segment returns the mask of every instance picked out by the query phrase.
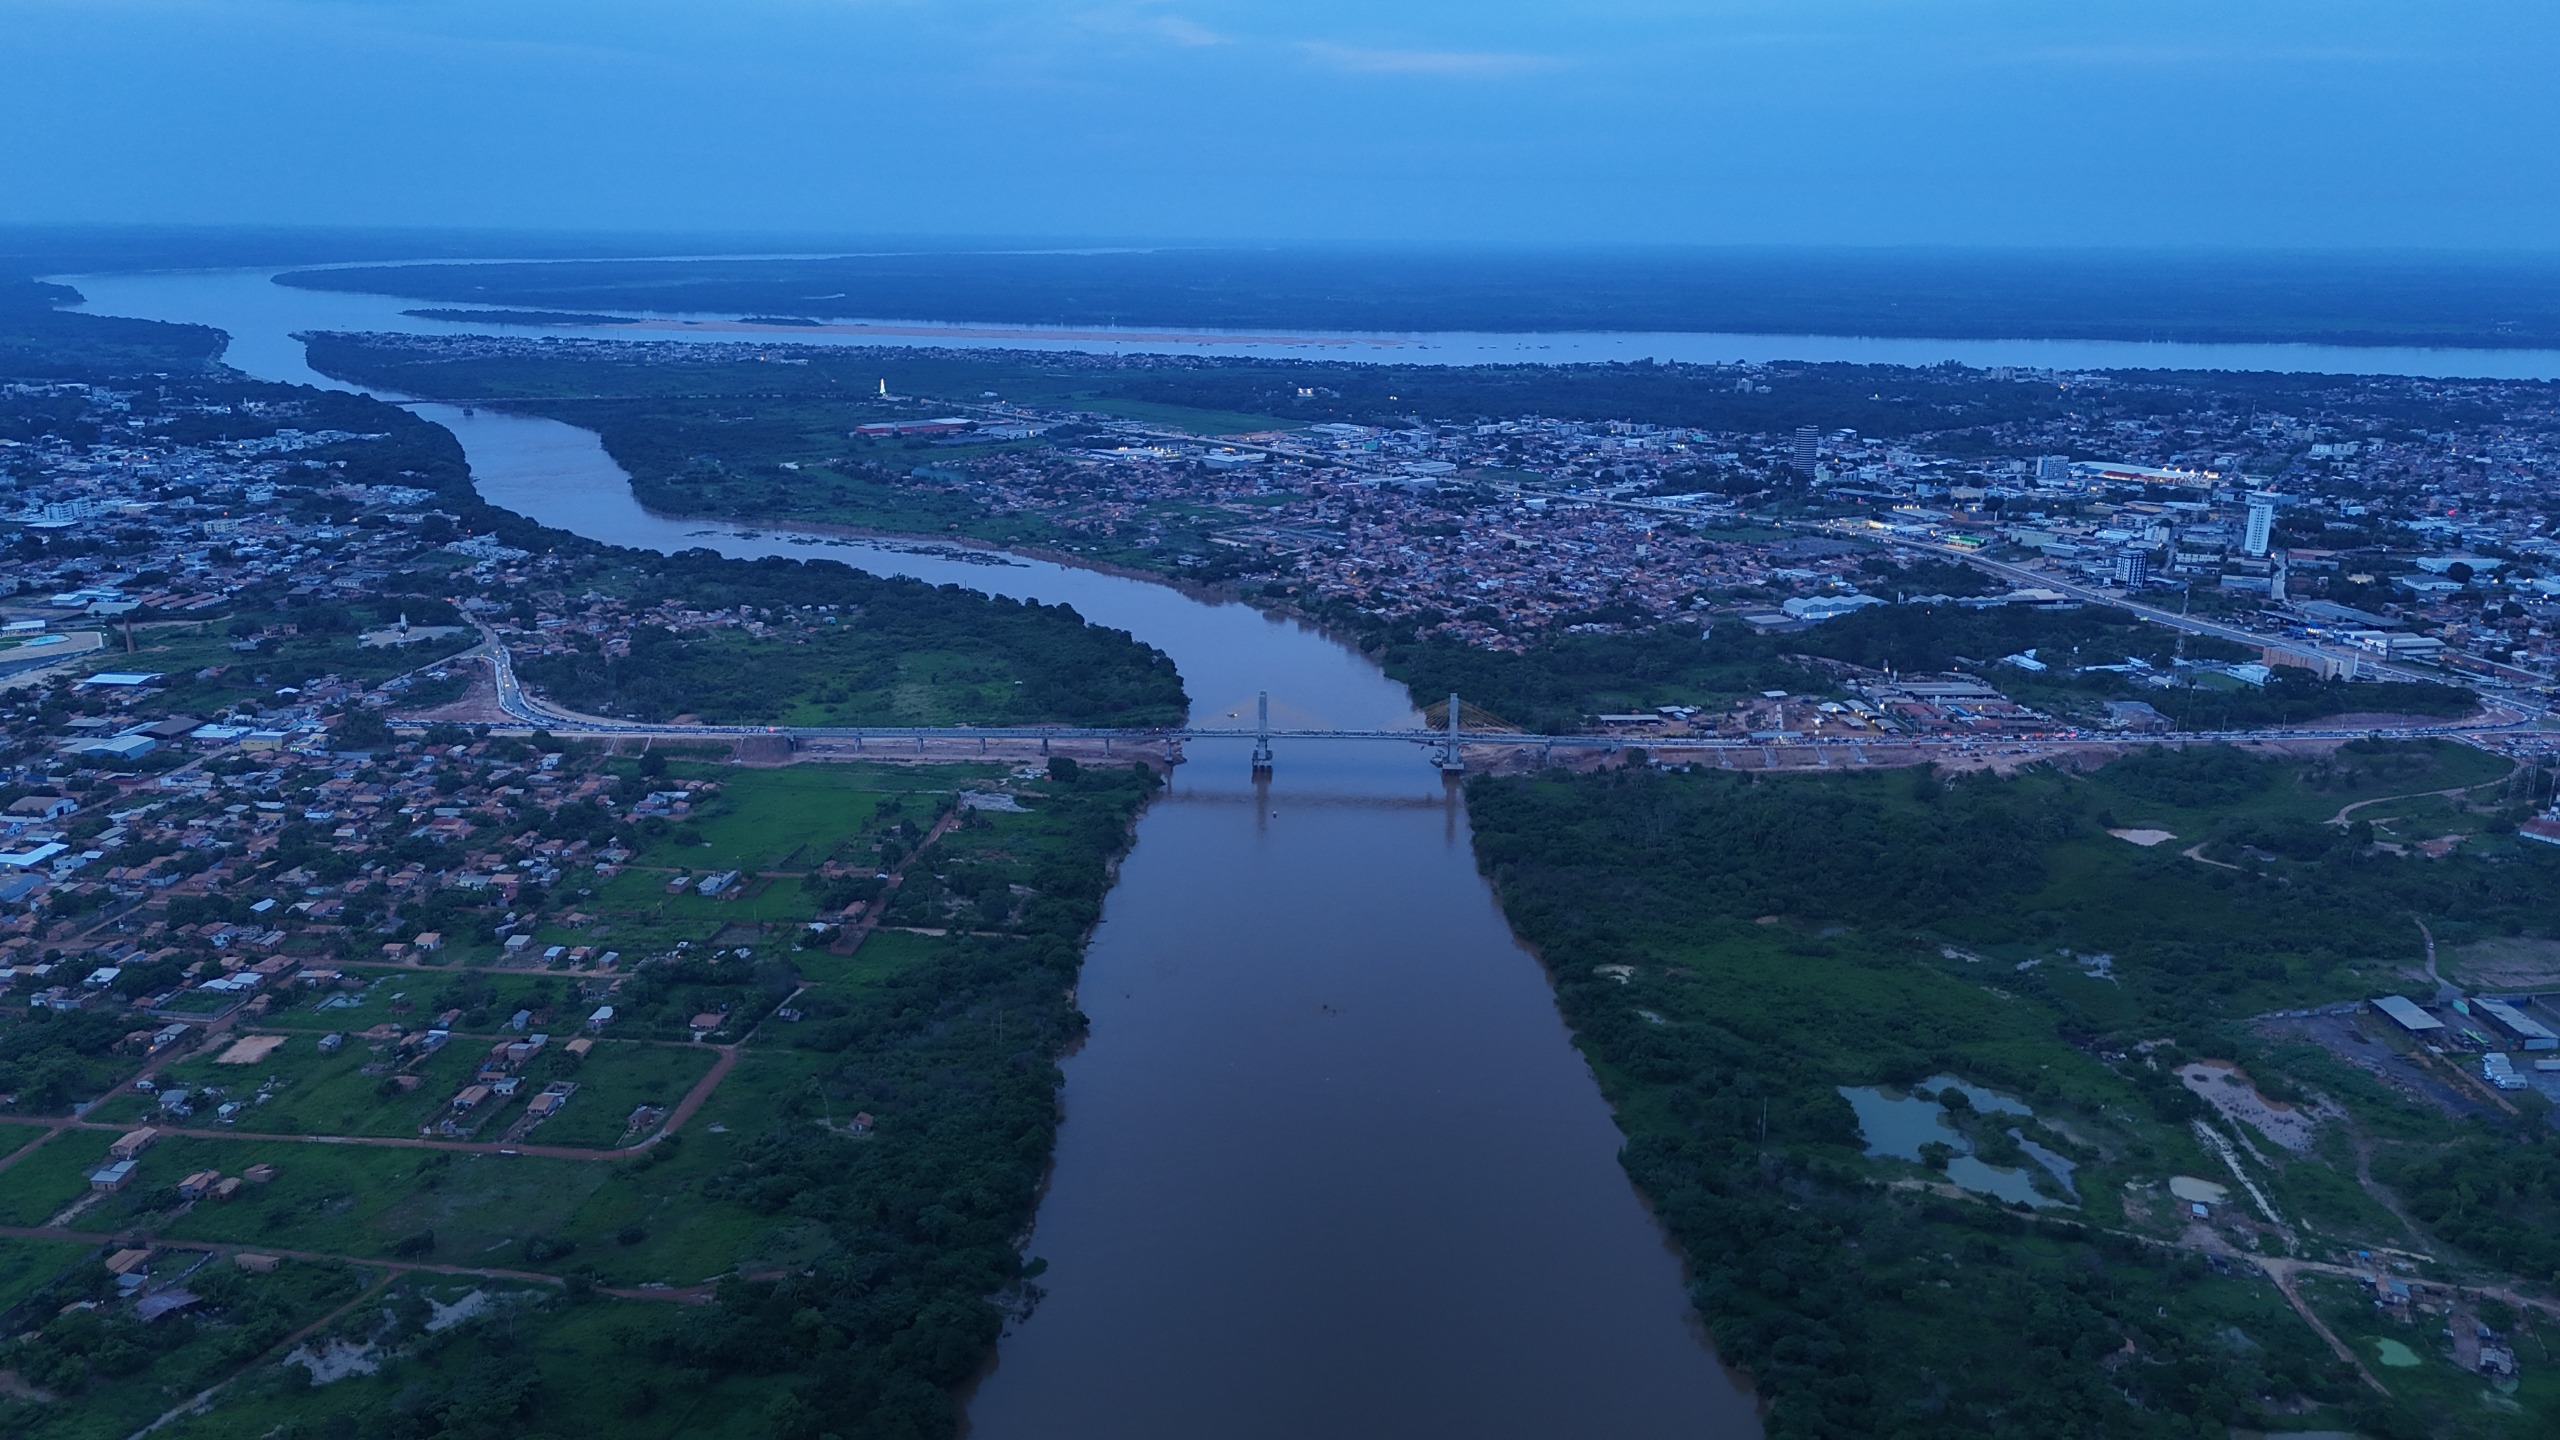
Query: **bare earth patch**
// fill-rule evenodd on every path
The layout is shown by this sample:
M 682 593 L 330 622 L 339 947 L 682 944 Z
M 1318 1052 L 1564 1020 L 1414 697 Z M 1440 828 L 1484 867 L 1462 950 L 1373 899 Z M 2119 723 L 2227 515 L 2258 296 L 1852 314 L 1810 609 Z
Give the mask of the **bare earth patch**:
M 2290 1152 L 2309 1153 L 2323 1115 L 2265 1097 L 2236 1065 L 2223 1061 L 2197 1061 L 2181 1067 L 2177 1073 L 2188 1088 L 2230 1122 L 2245 1123 Z
M 213 1063 L 227 1065 L 245 1065 L 258 1063 L 284 1044 L 286 1037 L 279 1035 L 253 1035 L 243 1037 L 233 1042 Z
M 2148 828 L 2132 828 L 2128 829 L 2109 829 L 2110 835 L 2141 847 L 2148 848 L 2176 838 L 2175 833 L 2164 830 Z
M 371 1375 L 380 1369 L 380 1360 L 374 1346 L 357 1344 L 343 1337 L 333 1337 L 316 1350 L 307 1343 L 287 1355 L 282 1364 L 300 1364 L 310 1371 L 313 1385 L 323 1385 L 354 1375 Z
M 2447 958 L 2453 962 L 2449 969 L 2483 990 L 2531 990 L 2560 987 L 2560 940 L 2504 937 L 2474 942 L 2452 949 Z

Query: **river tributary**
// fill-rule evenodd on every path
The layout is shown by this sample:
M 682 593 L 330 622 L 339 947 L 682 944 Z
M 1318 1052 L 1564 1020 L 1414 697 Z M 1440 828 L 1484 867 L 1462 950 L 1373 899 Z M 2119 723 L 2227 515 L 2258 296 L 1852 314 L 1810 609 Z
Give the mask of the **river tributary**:
M 1614 1160 L 1620 1138 L 1556 1011 L 1539 964 L 1514 941 L 1472 860 L 1464 804 L 1412 746 L 1314 741 L 1283 749 L 1267 785 L 1248 776 L 1247 742 L 1194 741 L 1167 794 L 1146 812 L 1088 955 L 1079 992 L 1092 1032 L 1066 1063 L 1065 1122 L 1030 1252 L 1048 1261 L 1045 1302 L 1007 1335 L 969 1410 L 979 1440 L 1369 1440 L 1756 1437 L 1751 1400 L 1721 1368 L 1688 1315 L 1679 1263 Z M 650 515 L 591 433 L 547 420 L 421 405 L 461 438 L 482 495 L 539 521 L 621 546 L 834 558 L 866 569 L 1059 603 L 1164 648 L 1180 666 L 1200 724 L 1248 717 L 1254 692 L 1270 691 L 1275 722 L 1371 729 L 1419 724 L 1403 692 L 1361 656 L 1307 628 L 1139 581 L 1042 563 Z M 78 278 L 96 312 L 215 325 L 233 336 L 228 362 L 264 379 L 317 384 L 293 331 L 427 329 L 386 299 L 289 290 L 248 272 Z

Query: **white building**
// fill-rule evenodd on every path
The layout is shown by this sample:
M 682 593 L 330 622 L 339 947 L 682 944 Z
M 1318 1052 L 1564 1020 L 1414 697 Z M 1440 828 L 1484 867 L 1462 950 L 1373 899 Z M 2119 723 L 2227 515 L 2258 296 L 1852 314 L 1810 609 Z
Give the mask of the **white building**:
M 2243 544 L 2244 553 L 2254 557 L 2263 557 L 2269 553 L 2275 507 L 2271 499 L 2255 496 L 2249 502 Z

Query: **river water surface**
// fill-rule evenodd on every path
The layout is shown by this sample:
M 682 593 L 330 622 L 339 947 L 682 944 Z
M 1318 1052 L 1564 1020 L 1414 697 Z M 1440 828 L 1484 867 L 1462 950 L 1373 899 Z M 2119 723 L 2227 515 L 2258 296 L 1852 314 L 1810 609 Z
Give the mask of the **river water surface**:
M 1008 1335 L 969 1409 L 978 1440 L 1512 1440 L 1757 1436 L 1750 1398 L 1720 1367 L 1690 1319 L 1678 1262 L 1614 1161 L 1620 1137 L 1558 1016 L 1539 964 L 1514 941 L 1473 863 L 1463 804 L 1413 748 L 1397 743 L 1284 743 L 1274 780 L 1250 780 L 1246 742 L 1194 741 L 1167 794 L 1146 811 L 1087 958 L 1079 994 L 1092 1034 L 1066 1063 L 1065 1122 L 1030 1252 L 1048 1261 L 1046 1300 Z M 421 405 L 461 438 L 482 495 L 539 521 L 621 546 L 836 558 L 861 568 L 1059 603 L 1164 648 L 1179 665 L 1201 724 L 1246 716 L 1255 691 L 1271 692 L 1276 720 L 1361 729 L 1419 724 L 1404 694 L 1362 657 L 1310 630 L 1152 584 L 1037 562 L 981 563 L 944 551 L 673 519 L 644 512 L 592 433 L 544 420 Z M 233 336 L 228 362 L 264 379 L 319 384 L 290 333 L 310 328 L 425 329 L 389 300 L 288 290 L 247 272 L 78 278 L 95 312 L 215 325 Z
M 634 323 L 594 327 L 505 325 L 426 319 L 401 313 L 407 308 L 470 309 L 378 295 L 292 290 L 254 298 L 255 309 L 291 322 L 271 338 L 302 328 L 450 335 L 470 333 L 733 344 L 935 347 L 1119 354 L 1156 353 L 1428 365 L 1551 365 L 1641 361 L 1708 363 L 1788 361 L 1923 366 L 1945 363 L 2046 370 L 2177 369 L 2496 379 L 2560 379 L 2560 349 L 1997 338 L 1951 338 L 1692 332 L 1474 332 L 1238 331 L 1209 328 L 955 324 L 883 319 L 808 326 L 748 325 L 735 316 L 688 312 L 634 312 Z M 196 307 L 210 291 L 285 290 L 269 283 L 270 270 L 67 277 L 104 314 L 143 314 L 150 304 Z M 237 335 L 244 346 L 265 343 Z

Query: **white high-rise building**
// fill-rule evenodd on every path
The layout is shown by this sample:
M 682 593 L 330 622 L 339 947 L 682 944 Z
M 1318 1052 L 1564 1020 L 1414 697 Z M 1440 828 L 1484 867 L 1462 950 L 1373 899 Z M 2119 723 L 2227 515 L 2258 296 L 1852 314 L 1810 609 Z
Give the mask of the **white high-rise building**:
M 1814 426 L 1800 426 L 1795 431 L 1792 450 L 1792 459 L 1795 470 L 1810 477 L 1816 469 L 1819 452 L 1820 431 Z
M 2244 553 L 2254 557 L 2263 557 L 2269 553 L 2274 513 L 2274 504 L 2271 498 L 2253 496 L 2249 502 L 2243 544 Z

